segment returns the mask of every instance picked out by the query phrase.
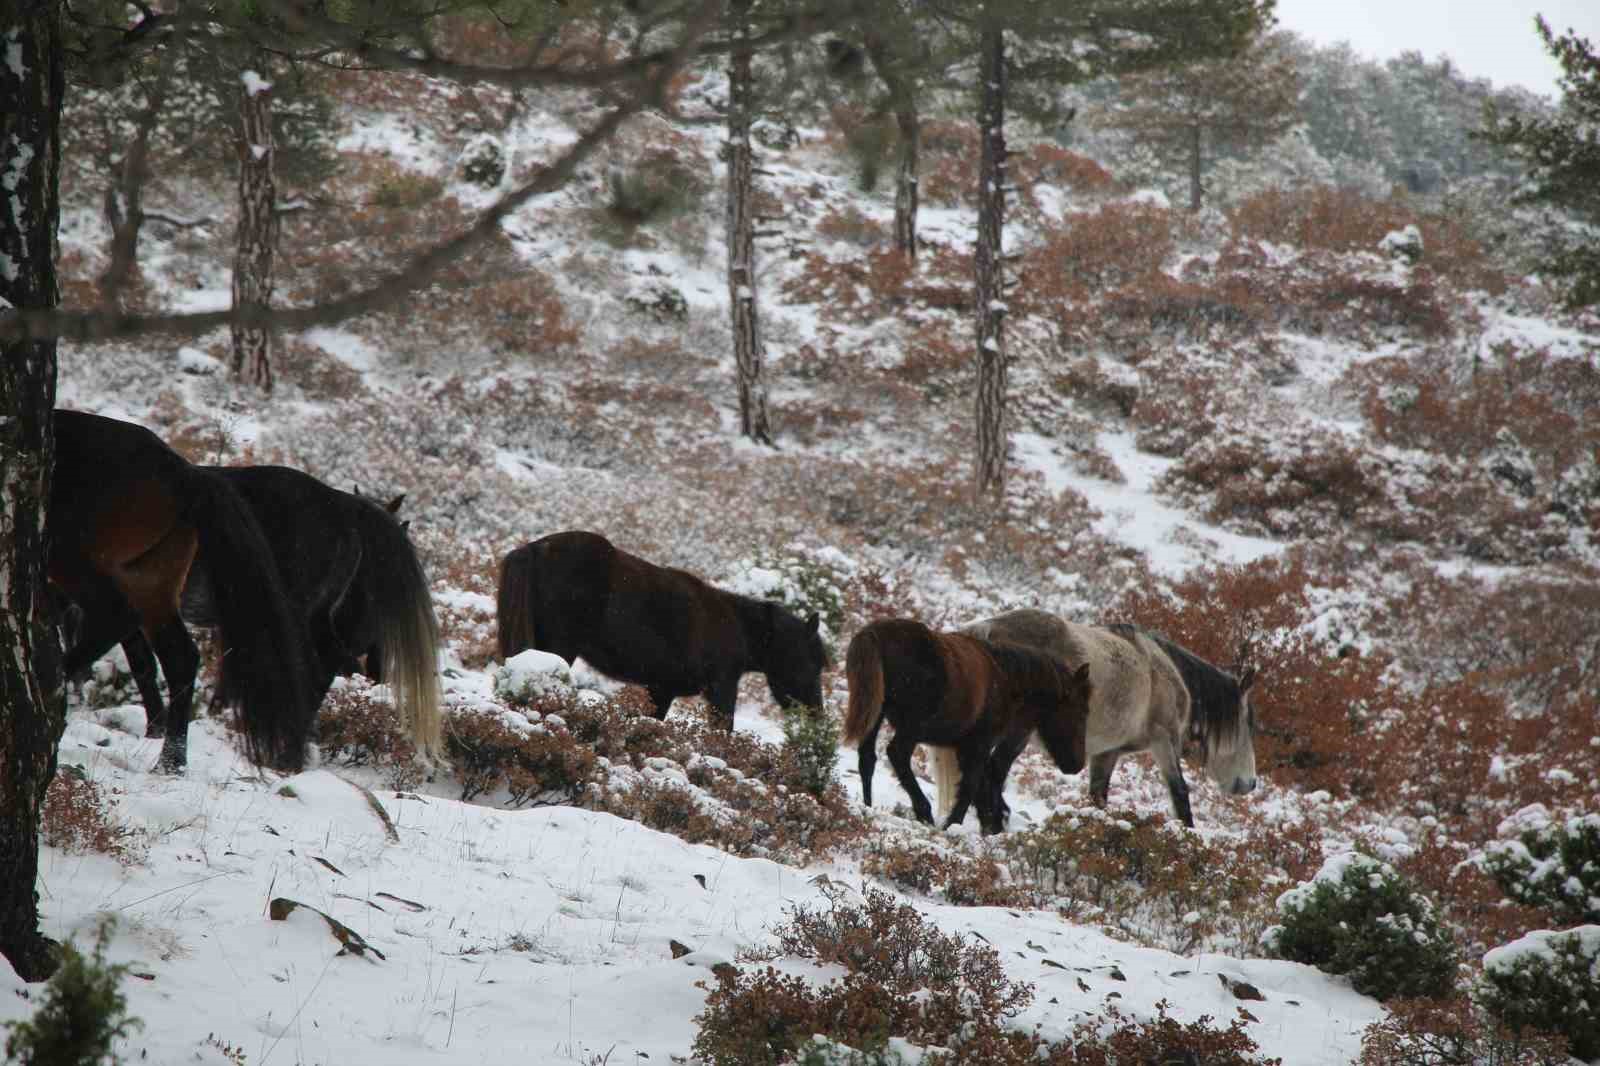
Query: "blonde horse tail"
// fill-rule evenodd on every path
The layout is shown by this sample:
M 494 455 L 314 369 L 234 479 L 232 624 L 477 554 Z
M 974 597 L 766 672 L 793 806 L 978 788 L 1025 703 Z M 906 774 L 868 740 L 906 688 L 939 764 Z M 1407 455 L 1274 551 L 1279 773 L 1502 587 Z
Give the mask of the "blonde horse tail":
M 936 792 L 936 820 L 941 820 L 947 816 L 953 807 L 961 778 L 957 749 L 949 747 L 933 747 L 930 760 Z
M 880 649 L 877 636 L 870 626 L 856 633 L 847 650 L 846 669 L 849 697 L 843 725 L 842 739 L 847 743 L 858 744 L 878 723 L 881 716 L 884 694 L 884 682 Z

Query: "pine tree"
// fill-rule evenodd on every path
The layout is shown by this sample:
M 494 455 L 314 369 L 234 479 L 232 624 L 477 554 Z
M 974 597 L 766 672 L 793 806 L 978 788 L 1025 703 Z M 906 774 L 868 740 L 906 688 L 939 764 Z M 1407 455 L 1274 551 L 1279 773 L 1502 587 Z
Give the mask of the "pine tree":
M 1566 285 L 1566 300 L 1572 308 L 1600 305 L 1600 58 L 1591 42 L 1571 31 L 1558 37 L 1541 17 L 1535 25 L 1548 51 L 1562 65 L 1562 112 L 1552 118 L 1500 114 L 1491 108 L 1482 137 L 1490 143 L 1501 146 L 1528 169 L 1528 185 L 1517 198 L 1521 203 L 1550 206 L 1566 213 L 1577 223 L 1558 244 L 1544 270 Z
M 980 141 L 978 242 L 974 253 L 976 360 L 974 487 L 978 497 L 1003 493 L 1006 440 L 1006 383 L 1004 241 L 1007 178 L 1005 125 L 1008 109 L 1020 104 L 1035 116 L 1058 117 L 1062 86 L 1109 74 L 1126 75 L 1153 68 L 1238 53 L 1270 20 L 1274 0 L 1078 0 L 1072 3 L 1035 0 L 986 0 L 977 6 L 929 3 L 930 11 L 952 25 L 965 26 L 978 64 L 977 106 Z
M 1168 158 L 1181 163 L 1188 178 L 1190 211 L 1201 210 L 1207 157 L 1224 150 L 1238 151 L 1263 144 L 1287 132 L 1297 118 L 1300 81 L 1292 57 L 1271 40 L 1262 40 L 1236 57 L 1165 67 L 1126 79 L 1120 87 L 1118 106 L 1096 117 L 1096 124 L 1124 128 Z

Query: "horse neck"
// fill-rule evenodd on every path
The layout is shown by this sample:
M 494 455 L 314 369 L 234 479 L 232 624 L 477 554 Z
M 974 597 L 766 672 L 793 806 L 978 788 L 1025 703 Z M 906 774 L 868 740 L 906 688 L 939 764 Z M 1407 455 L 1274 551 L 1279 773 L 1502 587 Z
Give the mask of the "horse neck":
M 717 590 L 721 594 L 729 597 L 740 628 L 744 636 L 745 662 L 740 665 L 749 670 L 765 672 L 772 654 L 773 634 L 770 607 L 768 602 Z

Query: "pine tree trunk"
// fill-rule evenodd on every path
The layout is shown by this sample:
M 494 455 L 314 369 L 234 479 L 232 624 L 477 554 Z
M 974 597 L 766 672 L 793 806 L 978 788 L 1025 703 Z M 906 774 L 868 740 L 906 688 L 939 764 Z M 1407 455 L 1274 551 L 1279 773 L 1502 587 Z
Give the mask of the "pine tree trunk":
M 1005 299 L 1002 270 L 1003 233 L 1007 174 L 1007 152 L 1004 133 L 1006 85 L 1004 36 L 1000 28 L 985 28 L 980 36 L 980 106 L 978 118 L 981 142 L 978 199 L 978 233 L 975 253 L 977 361 L 975 489 L 978 496 L 1003 494 L 1005 472 L 1007 363 L 1004 333 Z
M 1190 179 L 1190 212 L 1199 212 L 1202 205 L 1203 188 L 1201 179 L 1202 159 L 1202 129 L 1198 123 L 1192 126 L 1189 163 Z
M 898 134 L 898 153 L 895 189 L 894 248 L 915 260 L 917 252 L 916 228 L 919 202 L 920 120 L 913 89 L 895 62 L 892 46 L 879 34 L 867 33 L 864 43 L 867 53 L 892 99 Z
M 138 245 L 145 217 L 142 207 L 142 193 L 149 176 L 149 147 L 151 136 L 165 105 L 173 48 L 162 49 L 159 71 L 151 83 L 145 107 L 135 120 L 134 136 L 121 160 L 113 169 L 114 184 L 106 191 L 105 213 L 112 232 L 108 267 L 99 280 L 102 306 L 107 311 L 120 311 L 122 291 L 137 266 Z
M 727 152 L 728 172 L 727 234 L 728 276 L 742 434 L 754 440 L 768 444 L 772 443 L 758 319 L 757 283 L 754 258 L 753 157 L 750 134 L 754 92 L 751 52 L 748 48 L 734 48 L 730 54 Z M 730 23 L 741 40 L 748 40 L 750 0 L 729 0 Z
M 0 951 L 25 981 L 45 980 L 57 966 L 54 945 L 40 933 L 36 891 L 40 816 L 64 722 L 61 698 L 60 653 L 48 603 L 43 530 L 53 452 L 51 417 L 55 397 L 56 343 L 53 339 L 0 342 Z M 0 210 L 0 308 L 53 309 L 59 301 L 53 251 L 59 219 L 59 137 L 63 82 L 61 4 L 33 0 L 0 0 L 0 39 L 8 58 L 0 71 L 0 174 L 6 175 L 6 210 Z
M 247 72 L 239 94 L 243 134 L 240 146 L 239 195 L 240 212 L 232 291 L 234 308 L 268 308 L 273 291 L 273 267 L 278 225 L 275 209 L 274 148 L 271 120 L 271 86 L 259 76 Z M 234 323 L 232 328 L 233 370 L 245 380 L 269 392 L 273 383 L 270 357 L 271 333 L 265 326 Z

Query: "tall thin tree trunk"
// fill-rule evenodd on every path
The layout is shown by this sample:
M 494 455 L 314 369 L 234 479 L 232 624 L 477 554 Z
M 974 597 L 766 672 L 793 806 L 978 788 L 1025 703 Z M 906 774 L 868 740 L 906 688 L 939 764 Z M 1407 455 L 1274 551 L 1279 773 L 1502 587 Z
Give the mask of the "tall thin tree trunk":
M 732 49 L 729 64 L 727 237 L 728 276 L 742 434 L 754 440 L 770 445 L 771 437 L 766 386 L 763 375 L 764 358 L 759 331 L 757 285 L 754 255 L 753 154 L 750 136 L 754 91 L 751 51 L 743 46 Z M 748 41 L 750 0 L 729 0 L 730 21 L 740 41 Z
M 1004 132 L 1006 89 L 1004 30 L 988 26 L 980 35 L 980 103 L 978 120 L 981 140 L 978 199 L 978 232 L 975 253 L 977 362 L 975 488 L 977 496 L 1003 495 L 1006 452 L 1007 361 L 1004 332 L 1006 310 L 1002 266 L 1007 170 L 1007 151 Z
M 114 182 L 106 191 L 105 213 L 112 232 L 108 267 L 100 279 L 102 308 L 112 312 L 120 309 L 122 291 L 137 264 L 138 243 L 145 219 L 142 194 L 149 175 L 148 159 L 150 138 L 164 107 L 168 84 L 168 69 L 172 48 L 162 49 L 161 68 L 151 85 L 145 107 L 136 118 L 134 136 L 121 160 L 113 169 Z
M 919 203 L 920 121 L 914 90 L 904 72 L 897 66 L 893 46 L 879 34 L 868 32 L 864 41 L 867 53 L 891 97 L 898 131 L 898 152 L 895 187 L 894 247 L 914 260 L 917 253 L 916 227 Z
M 44 530 L 54 446 L 51 415 L 55 401 L 56 342 L 51 339 L 0 342 L 0 952 L 26 981 L 44 980 L 58 963 L 53 943 L 40 933 L 36 890 L 40 817 L 64 721 L 61 696 L 60 653 L 48 603 Z M 54 251 L 59 219 L 60 114 L 63 94 L 62 5 L 52 0 L 0 0 L 0 49 L 7 57 L 0 71 L 0 174 L 5 175 L 5 205 L 0 210 L 0 320 L 8 307 L 47 311 L 59 303 Z
M 271 84 L 258 72 L 245 71 L 240 92 L 240 113 L 243 127 L 240 148 L 239 191 L 240 212 L 232 291 L 234 308 L 268 308 L 273 291 L 273 263 L 277 240 L 278 222 L 275 209 L 274 146 L 271 122 Z M 271 333 L 265 326 L 234 323 L 232 328 L 233 368 L 242 378 L 268 392 L 272 388 Z
M 1190 212 L 1201 211 L 1203 189 L 1202 180 L 1202 127 L 1197 123 L 1191 128 L 1191 140 L 1189 157 L 1190 185 Z

